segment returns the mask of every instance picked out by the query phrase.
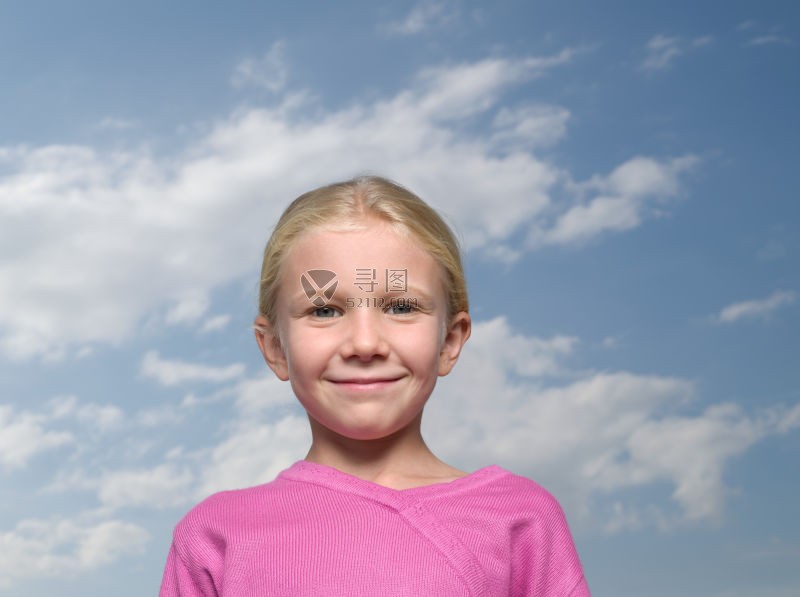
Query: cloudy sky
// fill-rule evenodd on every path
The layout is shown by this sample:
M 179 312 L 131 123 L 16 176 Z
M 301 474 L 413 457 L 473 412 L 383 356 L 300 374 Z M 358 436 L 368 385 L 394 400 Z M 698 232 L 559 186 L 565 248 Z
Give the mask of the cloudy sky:
M 466 246 L 475 331 L 455 372 L 438 386 L 427 411 L 426 437 L 441 457 L 466 470 L 497 462 L 551 488 L 567 512 L 590 584 L 597 596 L 787 597 L 800 594 L 800 469 L 800 211 L 797 198 L 800 11 L 792 1 L 602 2 L 424 0 L 420 2 L 30 2 L 0 6 L 0 596 L 155 595 L 175 523 L 192 504 L 215 490 L 262 483 L 305 454 L 309 431 L 288 387 L 269 375 L 252 338 L 259 254 L 280 210 L 294 197 L 318 184 L 378 172 L 409 186 L 448 216 Z

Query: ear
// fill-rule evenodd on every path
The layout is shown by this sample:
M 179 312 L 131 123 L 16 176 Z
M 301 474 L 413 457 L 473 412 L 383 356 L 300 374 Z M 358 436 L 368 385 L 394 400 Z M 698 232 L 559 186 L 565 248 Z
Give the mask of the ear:
M 454 316 L 449 325 L 440 351 L 438 376 L 446 376 L 452 369 L 457 361 L 461 351 L 471 332 L 471 320 L 469 315 L 466 311 L 461 311 Z
M 289 380 L 287 360 L 284 352 L 281 346 L 277 332 L 264 316 L 259 315 L 255 321 L 255 334 L 257 343 L 261 352 L 270 368 L 280 380 L 285 381 Z

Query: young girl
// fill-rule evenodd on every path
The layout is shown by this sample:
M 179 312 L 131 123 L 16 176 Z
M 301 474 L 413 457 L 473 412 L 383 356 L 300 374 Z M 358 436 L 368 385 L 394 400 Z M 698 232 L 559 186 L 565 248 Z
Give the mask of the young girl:
M 439 376 L 450 373 L 470 332 L 466 286 L 458 246 L 451 231 L 435 211 L 407 190 L 382 178 L 366 177 L 314 190 L 296 199 L 282 215 L 267 245 L 262 268 L 256 341 L 269 367 L 281 380 L 288 381 L 311 421 L 312 444 L 305 460 L 295 464 L 269 483 L 248 489 L 218 493 L 198 505 L 177 525 L 161 588 L 160 596 L 315 596 L 368 597 L 397 596 L 589 596 L 589 592 L 563 513 L 554 498 L 535 483 L 492 465 L 469 475 L 442 462 L 428 448 L 420 433 L 422 412 Z

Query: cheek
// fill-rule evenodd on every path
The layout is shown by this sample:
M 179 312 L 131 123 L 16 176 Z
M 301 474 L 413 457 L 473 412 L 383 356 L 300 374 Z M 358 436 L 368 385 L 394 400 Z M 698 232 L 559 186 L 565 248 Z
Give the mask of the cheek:
M 285 353 L 287 360 L 287 364 L 292 374 L 301 376 L 318 375 L 323 371 L 337 350 L 339 345 L 334 339 L 316 334 L 305 334 L 301 331 L 295 331 L 285 336 Z
M 426 329 L 422 335 L 416 334 L 404 340 L 403 345 L 404 354 L 419 367 L 426 368 L 432 367 L 438 365 L 439 356 L 443 347 L 446 333 L 444 326 L 432 323 L 430 328 Z

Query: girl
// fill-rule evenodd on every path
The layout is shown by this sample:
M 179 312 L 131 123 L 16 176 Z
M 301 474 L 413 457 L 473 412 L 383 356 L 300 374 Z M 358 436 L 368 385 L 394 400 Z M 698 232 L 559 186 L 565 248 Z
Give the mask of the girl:
M 366 177 L 314 190 L 296 199 L 282 215 L 267 245 L 262 268 L 256 341 L 269 367 L 281 380 L 289 381 L 311 424 L 312 444 L 305 460 L 297 463 L 263 486 L 216 494 L 197 506 L 177 525 L 161 588 L 160 596 L 365 596 L 589 596 L 589 592 L 563 513 L 554 498 L 535 483 L 492 465 L 469 475 L 442 462 L 427 447 L 420 433 L 422 411 L 438 379 L 452 370 L 471 329 L 465 281 L 459 250 L 452 232 L 436 212 L 409 191 L 383 178 Z

